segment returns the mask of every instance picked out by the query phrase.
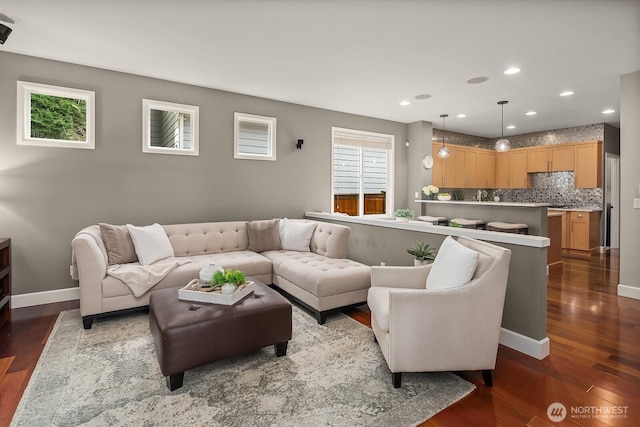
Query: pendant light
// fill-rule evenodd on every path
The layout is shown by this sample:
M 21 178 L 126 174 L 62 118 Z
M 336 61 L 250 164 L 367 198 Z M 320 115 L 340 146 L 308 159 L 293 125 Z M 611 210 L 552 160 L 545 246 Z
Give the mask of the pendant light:
M 508 139 L 504 138 L 504 105 L 508 103 L 508 101 L 500 101 L 496 104 L 501 105 L 502 109 L 501 139 L 495 142 L 495 147 L 496 151 L 500 152 L 504 152 L 509 151 L 511 147 Z
M 442 146 L 438 151 L 438 157 L 442 158 L 446 158 L 449 156 L 450 152 L 449 147 L 448 149 L 445 145 L 445 118 L 448 117 L 448 114 L 443 114 L 439 116 L 443 119 L 442 134 Z

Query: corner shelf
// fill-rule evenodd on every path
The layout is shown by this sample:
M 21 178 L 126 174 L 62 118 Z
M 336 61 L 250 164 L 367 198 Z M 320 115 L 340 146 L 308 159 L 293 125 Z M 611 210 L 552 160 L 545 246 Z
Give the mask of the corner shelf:
M 5 238 L 0 238 L 0 327 L 2 327 L 8 320 L 10 316 L 11 282 L 11 239 Z

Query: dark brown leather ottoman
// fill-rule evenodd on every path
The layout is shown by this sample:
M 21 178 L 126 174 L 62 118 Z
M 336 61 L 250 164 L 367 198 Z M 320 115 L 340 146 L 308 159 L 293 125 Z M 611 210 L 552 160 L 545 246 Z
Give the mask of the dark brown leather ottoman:
M 161 371 L 167 378 L 167 385 L 172 391 L 182 386 L 185 371 L 216 361 L 245 354 L 273 344 L 277 357 L 286 355 L 287 345 L 292 335 L 292 306 L 282 295 L 261 283 L 255 281 L 255 292 L 233 306 L 184 301 L 178 299 L 178 287 L 153 291 L 150 296 L 149 311 L 150 330 L 153 337 Z

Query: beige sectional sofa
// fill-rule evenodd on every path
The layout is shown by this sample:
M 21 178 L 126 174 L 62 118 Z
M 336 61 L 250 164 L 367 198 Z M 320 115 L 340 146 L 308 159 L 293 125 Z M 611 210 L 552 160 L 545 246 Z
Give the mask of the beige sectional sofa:
M 71 277 L 79 281 L 80 293 L 80 308 L 85 329 L 90 329 L 96 316 L 149 305 L 149 295 L 152 290 L 184 285 L 198 276 L 200 269 L 210 264 L 217 264 L 225 268 L 242 270 L 246 275 L 268 284 L 272 284 L 297 300 L 316 315 L 317 322 L 322 324 L 330 312 L 366 302 L 370 281 L 370 267 L 346 258 L 350 229 L 342 225 L 302 220 L 296 221 L 315 224 L 307 250 L 291 250 L 276 248 L 271 250 L 255 251 L 249 250 L 252 245 L 250 234 L 255 239 L 255 222 L 238 221 L 167 225 L 162 226 L 169 240 L 174 255 L 147 267 L 171 270 L 145 293 L 119 279 L 110 272 L 127 269 L 135 272 L 145 267 L 137 263 L 109 265 L 110 257 L 99 225 L 92 225 L 81 230 L 72 241 L 72 256 Z M 138 285 L 145 285 L 146 275 L 138 279 Z

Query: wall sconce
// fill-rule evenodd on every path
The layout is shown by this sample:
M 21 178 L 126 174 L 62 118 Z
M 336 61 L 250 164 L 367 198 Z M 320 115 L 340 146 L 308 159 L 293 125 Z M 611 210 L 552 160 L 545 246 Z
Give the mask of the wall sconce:
M 302 149 L 302 146 L 304 142 L 303 139 L 298 139 L 296 145 L 296 149 Z

